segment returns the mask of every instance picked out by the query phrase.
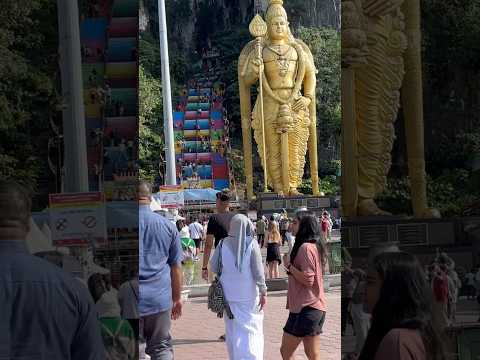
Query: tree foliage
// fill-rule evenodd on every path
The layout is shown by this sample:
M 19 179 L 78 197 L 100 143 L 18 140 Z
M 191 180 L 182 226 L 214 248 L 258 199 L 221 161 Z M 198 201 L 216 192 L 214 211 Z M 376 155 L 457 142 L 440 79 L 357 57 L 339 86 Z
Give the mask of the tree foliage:
M 331 136 L 337 137 L 340 135 L 341 125 L 340 76 L 341 78 L 340 51 L 340 35 L 338 31 L 328 28 L 308 28 L 302 27 L 297 30 L 298 37 L 304 41 L 309 47 L 312 53 L 318 71 L 317 78 L 316 98 L 317 112 L 317 119 L 318 125 L 317 129 L 319 141 L 327 142 Z
M 161 174 L 165 172 L 163 159 L 164 150 L 162 92 L 160 81 L 145 71 L 142 64 L 140 65 L 139 72 L 139 105 L 140 109 L 139 122 L 139 152 L 140 178 L 153 182 L 158 182 Z
M 36 0 L 26 1 L 4 0 L 0 14 L 0 159 L 0 177 L 10 178 L 24 183 L 34 189 L 36 181 L 42 172 L 49 172 L 46 162 L 46 153 L 48 138 L 50 134 L 49 117 L 54 115 L 59 99 L 56 88 L 57 68 L 57 29 L 56 2 L 52 0 Z

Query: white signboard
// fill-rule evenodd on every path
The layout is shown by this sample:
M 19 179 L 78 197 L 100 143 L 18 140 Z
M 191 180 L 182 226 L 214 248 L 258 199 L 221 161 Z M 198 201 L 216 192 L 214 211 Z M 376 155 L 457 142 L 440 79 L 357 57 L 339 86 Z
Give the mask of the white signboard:
M 50 216 L 50 227 L 54 246 L 88 246 L 93 242 L 98 243 L 105 242 L 107 238 L 106 215 L 104 197 L 102 193 L 98 192 L 92 192 L 90 193 L 72 193 L 50 194 L 50 206 L 49 210 Z
M 162 208 L 176 208 L 184 206 L 184 193 L 180 186 L 160 186 L 160 192 L 155 195 L 156 200 L 159 202 Z

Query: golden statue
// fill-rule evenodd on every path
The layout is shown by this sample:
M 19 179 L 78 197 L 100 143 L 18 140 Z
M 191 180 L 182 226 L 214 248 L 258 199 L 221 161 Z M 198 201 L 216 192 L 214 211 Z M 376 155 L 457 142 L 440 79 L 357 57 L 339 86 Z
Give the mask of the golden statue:
M 438 210 L 428 208 L 427 204 L 424 144 L 421 57 L 420 5 L 418 0 L 343 0 L 342 5 L 342 188 L 343 216 L 389 215 L 375 204 L 375 198 L 384 190 L 388 173 L 391 166 L 391 153 L 395 137 L 394 126 L 402 98 L 403 112 L 406 132 L 409 173 L 413 211 L 416 217 L 439 217 Z
M 238 68 L 242 124 L 243 145 L 245 157 L 245 169 L 248 199 L 253 199 L 253 179 L 251 129 L 253 130 L 264 172 L 265 191 L 268 183 L 280 195 L 298 195 L 297 187 L 301 185 L 308 148 L 313 193 L 319 195 L 318 174 L 315 95 L 316 73 L 313 57 L 307 45 L 300 40 L 294 38 L 290 30 L 282 0 L 270 0 L 266 15 L 266 22 L 257 14 L 250 25 L 250 32 L 257 39 L 248 43 L 240 54 Z M 250 88 L 259 81 L 258 96 L 252 113 Z

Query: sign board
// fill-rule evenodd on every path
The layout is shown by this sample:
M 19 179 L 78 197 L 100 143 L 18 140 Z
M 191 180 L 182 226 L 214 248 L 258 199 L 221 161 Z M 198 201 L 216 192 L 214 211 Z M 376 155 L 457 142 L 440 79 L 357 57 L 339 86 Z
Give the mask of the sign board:
M 155 195 L 156 200 L 159 201 L 160 205 L 164 208 L 176 208 L 184 206 L 184 193 L 181 186 L 170 185 L 160 186 L 160 192 Z
M 92 242 L 101 243 L 107 240 L 105 205 L 103 193 L 97 192 L 90 192 L 88 193 L 72 193 L 50 194 L 49 199 L 50 227 L 54 246 L 89 246 Z
M 104 183 L 104 188 L 105 197 L 106 201 L 136 201 L 137 195 L 138 179 L 132 180 L 125 180 L 109 181 Z

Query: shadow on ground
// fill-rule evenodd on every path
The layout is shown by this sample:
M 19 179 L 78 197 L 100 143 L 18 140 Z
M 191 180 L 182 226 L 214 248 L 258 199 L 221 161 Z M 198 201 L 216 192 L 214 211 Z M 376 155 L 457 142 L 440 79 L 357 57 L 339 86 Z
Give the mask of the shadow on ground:
M 193 339 L 176 339 L 172 341 L 172 342 L 174 346 L 189 345 L 201 344 L 214 343 L 221 343 L 225 341 L 219 339 L 215 340 L 211 340 Z

